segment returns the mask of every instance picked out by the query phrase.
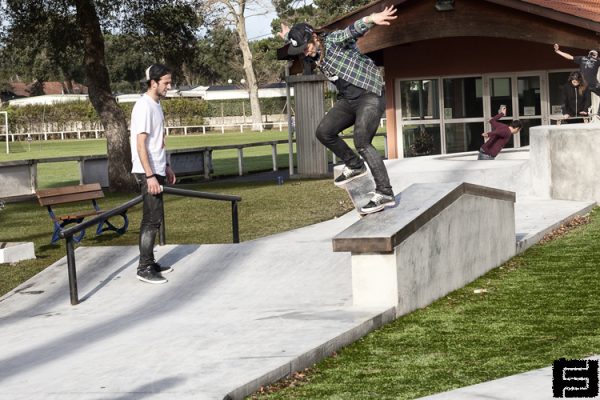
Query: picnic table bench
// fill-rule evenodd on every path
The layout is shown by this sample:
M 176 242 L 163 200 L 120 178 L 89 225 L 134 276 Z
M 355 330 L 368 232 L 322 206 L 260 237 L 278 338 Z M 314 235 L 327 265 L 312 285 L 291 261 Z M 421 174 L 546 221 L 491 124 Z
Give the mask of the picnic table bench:
M 41 206 L 45 206 L 53 223 L 53 232 L 51 242 L 52 244 L 60 239 L 59 234 L 62 228 L 69 224 L 82 222 L 87 217 L 97 215 L 103 213 L 97 203 L 97 199 L 103 198 L 104 194 L 99 183 L 77 185 L 46 189 L 40 189 L 36 191 L 36 195 Z M 91 201 L 93 208 L 92 210 L 70 212 L 64 215 L 56 215 L 52 207 L 54 206 L 72 203 L 80 203 L 86 201 Z M 115 231 L 119 234 L 126 233 L 128 225 L 127 209 L 123 213 L 119 214 L 123 219 L 123 227 L 117 227 L 109 222 L 108 219 L 101 221 L 97 227 L 96 234 L 98 235 L 107 230 Z M 79 243 L 86 233 L 83 229 L 80 234 L 73 237 L 74 242 Z

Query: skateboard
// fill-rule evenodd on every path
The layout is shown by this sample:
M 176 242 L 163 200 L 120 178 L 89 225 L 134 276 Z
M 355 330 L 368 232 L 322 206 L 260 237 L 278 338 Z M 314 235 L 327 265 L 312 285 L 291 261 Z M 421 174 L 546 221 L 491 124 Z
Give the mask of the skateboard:
M 375 192 L 375 183 L 370 173 L 367 174 L 351 181 L 343 185 L 349 196 L 356 210 L 362 218 L 367 214 L 361 213 L 360 208 L 368 203 L 373 194 L 368 192 Z

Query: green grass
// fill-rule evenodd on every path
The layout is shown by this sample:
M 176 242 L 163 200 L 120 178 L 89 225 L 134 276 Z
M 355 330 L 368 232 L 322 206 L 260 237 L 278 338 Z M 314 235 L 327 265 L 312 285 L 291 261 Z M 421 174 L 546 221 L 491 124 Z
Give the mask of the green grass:
M 245 241 L 327 220 L 349 211 L 352 206 L 344 190 L 337 189 L 329 179 L 321 180 L 288 180 L 282 185 L 277 185 L 273 182 L 221 183 L 189 184 L 177 186 L 183 188 L 242 196 L 239 208 L 240 239 Z M 16 242 L 34 242 L 37 259 L 11 264 L 0 264 L 0 295 L 4 294 L 65 255 L 64 240 L 54 246 L 49 244 L 53 226 L 45 208 L 32 201 L 19 203 L 9 203 L 0 211 L 1 241 Z M 231 216 L 231 203 L 175 196 L 165 194 L 165 221 L 167 242 L 181 244 L 232 243 Z M 137 245 L 141 215 L 141 205 L 137 205 L 129 211 L 130 229 L 121 237 L 110 231 L 96 237 L 94 229 L 87 229 L 82 246 L 125 245 Z M 107 210 L 125 202 L 135 196 L 128 194 L 106 193 L 106 198 L 99 201 L 101 208 Z M 53 208 L 58 215 L 92 206 L 90 202 Z M 119 227 L 122 221 L 117 217 L 113 222 Z M 267 199 L 270 205 L 267 210 L 264 206 Z M 294 209 L 293 213 L 288 212 L 292 204 Z
M 320 363 L 293 387 L 268 395 L 255 396 L 261 399 L 411 399 L 548 366 L 557 358 L 577 359 L 600 352 L 600 310 L 598 306 L 600 271 L 600 208 L 592 213 L 591 223 L 577 228 L 563 237 L 542 245 L 537 245 L 469 285 L 422 309 L 403 317 L 370 334 Z M 474 288 L 485 288 L 487 293 L 475 294 Z M 547 388 L 550 397 L 551 386 Z
M 20 142 L 10 143 L 11 153 L 0 153 L 0 162 L 9 161 L 70 156 L 106 155 L 106 139 L 90 139 L 74 140 L 63 140 L 35 141 L 31 143 L 31 151 L 27 142 Z M 178 149 L 251 143 L 278 140 L 288 140 L 288 131 L 265 131 L 263 132 L 250 132 L 208 133 L 204 135 L 172 135 L 167 138 L 167 148 L 173 150 Z M 38 163 L 38 187 L 42 188 L 62 186 L 79 183 L 79 166 L 77 161 L 69 161 L 54 163 Z M 272 170 L 272 161 L 271 146 L 244 148 L 243 167 L 244 173 Z M 238 156 L 236 148 L 231 150 L 213 150 L 213 161 L 214 177 L 238 175 Z M 289 148 L 288 143 L 277 145 L 277 165 L 279 169 L 287 169 L 289 165 Z M 384 137 L 376 137 L 373 142 L 374 146 L 383 154 L 384 144 Z M 348 143 L 352 147 L 352 140 L 348 139 Z
M 534 247 L 462 289 L 456 291 L 426 308 L 407 315 L 370 334 L 316 365 L 301 383 L 273 394 L 256 396 L 262 399 L 411 399 L 547 366 L 560 357 L 577 358 L 600 353 L 600 311 L 598 307 L 600 271 L 600 212 L 597 208 L 592 214 L 591 222 L 554 241 Z M 282 187 L 270 182 L 235 183 L 215 182 L 182 186 L 188 188 L 241 195 L 243 200 L 240 204 L 240 234 L 243 241 L 327 220 L 352 208 L 345 193 L 332 186 L 330 180 L 287 181 Z M 66 254 L 63 245 L 49 245 L 51 223 L 45 210 L 33 202 L 9 203 L 0 213 L 1 241 L 33 241 L 38 259 L 1 265 L 0 294 L 5 293 Z M 172 243 L 231 243 L 230 205 L 212 201 L 166 196 L 167 242 Z M 110 233 L 95 237 L 90 229 L 82 244 L 86 246 L 119 245 L 135 245 L 139 234 L 140 205 L 130 211 L 130 230 L 123 237 Z M 41 181 L 78 179 L 64 172 L 65 166 L 57 166 L 55 171 L 39 177 Z M 131 195 L 108 194 L 100 206 L 109 209 L 129 199 Z M 89 146 L 89 141 L 68 141 L 69 151 L 81 151 L 82 144 Z M 178 137 L 182 146 L 204 146 L 187 137 Z M 475 288 L 485 288 L 487 292 L 480 294 L 473 293 Z M 66 153 L 65 147 L 54 151 L 60 156 Z M 268 210 L 264 209 L 265 198 L 272 204 Z M 290 204 L 294 205 L 295 213 L 289 213 Z M 186 224 L 175 223 L 185 218 Z M 54 144 L 46 143 L 47 151 Z

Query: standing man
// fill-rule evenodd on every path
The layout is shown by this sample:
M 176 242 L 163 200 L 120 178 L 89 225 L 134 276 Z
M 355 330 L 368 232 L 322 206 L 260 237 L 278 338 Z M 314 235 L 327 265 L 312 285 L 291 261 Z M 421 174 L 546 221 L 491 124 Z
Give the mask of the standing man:
M 132 157 L 132 171 L 143 196 L 143 215 L 140 228 L 139 248 L 140 254 L 139 264 L 137 270 L 137 278 L 144 282 L 156 284 L 168 282 L 161 274 L 173 271 L 171 267 L 163 267 L 154 260 L 154 247 L 155 239 L 163 219 L 163 199 L 161 185 L 175 183 L 176 178 L 166 159 L 164 135 L 164 117 L 160 102 L 160 98 L 165 96 L 171 85 L 171 72 L 166 66 L 159 64 L 153 64 L 146 71 L 145 80 L 147 84 L 147 92 L 138 100 L 133 108 L 131 118 L 130 140 Z
M 376 189 L 370 201 L 360 209 L 361 213 L 367 214 L 377 212 L 395 205 L 395 199 L 387 171 L 381 156 L 372 144 L 381 117 L 385 110 L 384 83 L 379 69 L 370 58 L 360 52 L 355 41 L 375 25 L 390 25 L 390 21 L 397 19 L 395 7 L 389 6 L 382 11 L 360 19 L 345 29 L 331 32 L 318 34 L 311 26 L 305 23 L 296 24 L 291 29 L 283 23 L 279 36 L 290 42 L 287 53 L 292 56 L 303 54 L 305 58 L 312 60 L 328 79 L 334 83 L 338 91 L 338 100 L 321 121 L 316 132 L 317 139 L 344 162 L 345 166 L 341 175 L 336 178 L 334 184 L 340 186 L 367 173 L 366 162 L 374 178 Z M 339 137 L 339 133 L 354 124 L 354 144 L 359 156 Z
M 492 127 L 492 131 L 488 133 L 484 133 L 481 135 L 485 138 L 485 143 L 481 147 L 479 151 L 478 160 L 494 160 L 497 155 L 510 139 L 511 136 L 520 132 L 522 125 L 519 120 L 513 120 L 509 126 L 499 122 L 500 119 L 506 115 L 506 106 L 501 106 L 497 115 L 490 119 L 489 121 Z
M 592 103 L 591 105 L 593 114 L 598 114 L 598 110 L 600 105 L 600 84 L 598 81 L 598 72 L 600 68 L 600 60 L 598 57 L 598 51 L 592 49 L 589 51 L 588 56 L 573 56 L 565 52 L 561 51 L 558 44 L 554 44 L 554 51 L 561 56 L 566 59 L 574 61 L 575 63 L 579 65 L 581 74 L 583 75 L 584 83 L 587 87 L 587 90 L 592 93 L 591 99 Z

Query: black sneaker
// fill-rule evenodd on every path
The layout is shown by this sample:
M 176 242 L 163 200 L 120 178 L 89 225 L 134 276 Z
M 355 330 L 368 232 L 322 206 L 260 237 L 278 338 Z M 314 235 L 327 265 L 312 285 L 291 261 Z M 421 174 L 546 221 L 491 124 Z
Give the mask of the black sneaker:
M 173 271 L 173 268 L 169 266 L 163 266 L 156 262 L 154 262 L 151 266 L 155 272 L 157 272 L 163 274 L 169 273 Z
M 364 214 L 368 214 L 378 212 L 384 209 L 384 207 L 392 207 L 396 205 L 395 198 L 392 196 L 385 195 L 375 192 L 373 196 L 369 202 L 365 206 L 361 207 L 360 211 Z
M 155 284 L 162 284 L 168 282 L 160 273 L 155 271 L 151 265 L 147 267 L 142 269 L 138 269 L 137 274 L 137 278 L 141 281 L 148 283 Z
M 366 175 L 368 171 L 364 163 L 361 168 L 357 169 L 352 169 L 344 166 L 342 173 L 333 181 L 336 186 L 341 186 L 353 180 L 362 176 Z

